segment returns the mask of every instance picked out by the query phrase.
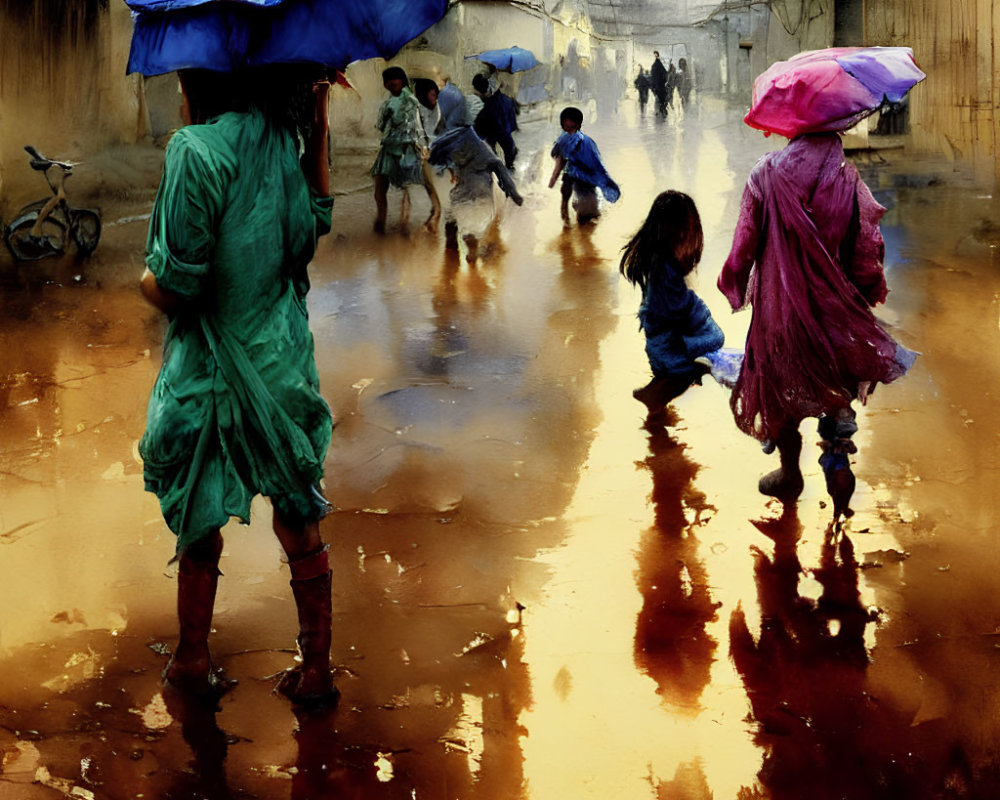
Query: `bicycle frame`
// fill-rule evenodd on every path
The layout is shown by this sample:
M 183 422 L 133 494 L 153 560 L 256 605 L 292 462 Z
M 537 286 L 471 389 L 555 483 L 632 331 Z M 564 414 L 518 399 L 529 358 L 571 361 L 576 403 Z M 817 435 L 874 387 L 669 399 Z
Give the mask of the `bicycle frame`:
M 48 173 L 51 167 L 45 169 L 43 174 L 53 194 L 52 198 L 41 207 L 37 219 L 31 230 L 32 235 L 37 236 L 41 235 L 43 223 L 56 207 L 61 208 L 67 227 L 70 221 L 66 203 L 65 184 L 67 177 L 71 174 L 71 170 L 57 164 L 51 166 L 60 166 L 60 173 L 58 184 L 54 185 Z

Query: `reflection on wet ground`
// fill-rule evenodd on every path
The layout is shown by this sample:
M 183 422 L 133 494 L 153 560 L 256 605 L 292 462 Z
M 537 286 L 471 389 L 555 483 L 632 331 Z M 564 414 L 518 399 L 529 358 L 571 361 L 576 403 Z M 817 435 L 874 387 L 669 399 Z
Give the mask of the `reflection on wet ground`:
M 338 419 L 325 482 L 338 511 L 322 523 L 334 560 L 335 662 L 343 700 L 333 712 L 296 712 L 274 690 L 274 677 L 293 660 L 295 610 L 262 501 L 249 528 L 227 528 L 213 645 L 216 657 L 240 683 L 214 710 L 190 704 L 161 686 L 159 676 L 174 638 L 172 540 L 142 482 L 136 447 L 158 358 L 162 323 L 137 295 L 142 226 L 115 228 L 92 261 L 3 268 L 0 326 L 0 797 L 27 798 L 611 798 L 956 798 L 997 796 L 997 704 L 996 493 L 1000 428 L 991 412 L 1000 388 L 993 201 L 967 187 L 927 181 L 920 165 L 861 160 L 866 176 L 884 205 L 890 302 L 879 313 L 898 338 L 923 356 L 900 384 L 879 389 L 859 417 L 855 515 L 835 531 L 810 425 L 803 425 L 806 492 L 789 508 L 756 494 L 756 481 L 771 461 L 733 426 L 724 389 L 708 381 L 678 398 L 664 424 L 646 426 L 630 391 L 649 377 L 635 318 L 638 297 L 617 275 L 618 252 L 659 189 L 678 188 L 696 198 L 706 230 L 706 253 L 693 282 L 734 344 L 745 334 L 747 316 L 729 314 L 713 283 L 728 247 L 744 177 L 770 142 L 740 125 L 738 111 L 707 100 L 664 122 L 624 108 L 618 118 L 587 125 L 625 194 L 593 227 L 561 226 L 557 192 L 545 189 L 553 125 L 524 126 L 517 178 L 525 206 L 503 205 L 503 223 L 473 265 L 425 232 L 369 234 L 373 210 L 367 193 L 338 197 L 335 228 L 314 262 L 310 311 L 323 387 Z

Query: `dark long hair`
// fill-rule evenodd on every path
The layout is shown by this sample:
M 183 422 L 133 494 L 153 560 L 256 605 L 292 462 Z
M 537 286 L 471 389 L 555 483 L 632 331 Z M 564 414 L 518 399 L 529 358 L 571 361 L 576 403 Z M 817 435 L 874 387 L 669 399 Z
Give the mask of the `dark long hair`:
M 657 196 L 644 223 L 624 247 L 619 270 L 627 280 L 645 290 L 652 271 L 663 268 L 666 261 L 680 276 L 688 275 L 697 265 L 703 252 L 703 233 L 699 215 L 692 198 L 682 192 L 668 190 Z
M 326 77 L 322 68 L 309 65 L 271 65 L 230 72 L 218 72 L 200 69 L 180 70 L 179 77 L 188 103 L 192 123 L 204 123 L 228 111 L 245 112 L 254 109 L 259 110 L 272 124 L 308 138 L 311 131 L 314 111 L 313 84 Z

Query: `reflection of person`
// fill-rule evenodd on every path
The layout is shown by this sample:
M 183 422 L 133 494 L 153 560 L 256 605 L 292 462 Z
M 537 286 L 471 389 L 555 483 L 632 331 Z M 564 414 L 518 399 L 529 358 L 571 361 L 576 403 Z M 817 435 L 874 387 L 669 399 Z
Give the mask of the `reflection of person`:
M 660 55 L 658 51 L 654 51 L 654 60 L 651 66 L 650 73 L 650 80 L 652 90 L 657 102 L 657 113 L 667 116 L 667 84 L 668 78 L 666 68 L 660 59 Z
M 299 72 L 273 69 L 245 74 L 181 71 L 186 123 L 170 141 L 149 228 L 143 294 L 170 317 L 162 366 L 149 400 L 146 431 L 140 443 L 146 487 L 157 494 L 167 524 L 177 536 L 180 642 L 163 676 L 170 683 L 192 693 L 213 696 L 226 688 L 211 664 L 208 641 L 223 543 L 220 528 L 233 517 L 248 521 L 252 497 L 261 493 L 271 499 L 275 532 L 289 560 L 300 625 L 301 667 L 285 676 L 281 690 L 300 704 L 334 700 L 338 694 L 330 677 L 331 601 L 330 567 L 317 522 L 330 508 L 318 489 L 332 428 L 331 412 L 321 395 L 304 299 L 309 287 L 306 267 L 313 255 L 317 236 L 329 231 L 331 215 L 326 108 L 328 85 L 313 87 Z M 304 138 L 304 155 L 299 159 L 299 134 Z
M 703 248 L 703 233 L 697 208 L 688 195 L 672 190 L 661 193 L 654 201 L 645 222 L 623 249 L 619 270 L 628 281 L 643 290 L 639 313 L 640 327 L 646 336 L 646 353 L 654 376 L 649 383 L 632 394 L 647 406 L 651 417 L 662 413 L 665 405 L 702 379 L 708 368 L 694 360 L 723 346 L 724 335 L 704 303 L 685 283 L 685 277 L 693 271 L 700 259 Z
M 884 246 L 877 222 L 885 210 L 877 203 L 853 166 L 847 162 L 837 133 L 799 135 L 782 150 L 764 155 L 752 170 L 745 189 L 732 249 L 717 284 L 735 310 L 749 304 L 753 307 L 743 363 L 730 403 L 739 429 L 761 440 L 767 453 L 778 447 L 781 467 L 760 479 L 760 492 L 790 501 L 802 493 L 803 479 L 798 465 L 801 446 L 799 424 L 805 417 L 820 417 L 820 434 L 824 441 L 823 467 L 833 492 L 843 495 L 848 490 L 848 454 L 856 450 L 850 438 L 857 429 L 852 400 L 865 401 L 877 382 L 888 383 L 904 375 L 915 355 L 899 346 L 878 323 L 869 308 L 884 300 L 887 293 L 882 264 Z
M 755 739 L 766 755 L 758 777 L 770 798 L 801 798 L 801 786 L 822 787 L 809 796 L 830 798 L 936 797 L 949 794 L 938 789 L 941 784 L 940 762 L 932 755 L 936 750 L 944 761 L 957 757 L 949 742 L 927 744 L 944 731 L 934 728 L 934 722 L 917 722 L 915 708 L 895 707 L 891 697 L 874 689 L 867 676 L 868 657 L 864 630 L 878 617 L 861 603 L 858 584 L 858 565 L 852 541 L 846 536 L 823 543 L 819 566 L 805 571 L 795 545 L 803 531 L 792 507 L 778 519 L 754 523 L 775 542 L 772 557 L 755 548 L 755 579 L 760 613 L 759 633 L 754 638 L 742 607 L 732 612 L 730 620 L 730 655 L 745 686 L 756 728 Z M 801 577 L 808 572 L 821 587 L 818 599 L 800 587 Z
M 225 769 L 229 743 L 234 739 L 218 726 L 217 716 L 218 708 L 179 692 L 165 691 L 163 697 L 167 712 L 179 723 L 181 736 L 191 751 L 191 758 L 187 769 L 180 770 L 164 769 L 170 782 L 161 796 L 224 798 L 231 797 Z
M 518 130 L 516 116 L 519 110 L 516 102 L 497 88 L 493 89 L 485 75 L 477 74 L 473 79 L 473 87 L 477 95 L 483 102 L 482 110 L 477 114 L 474 123 L 476 132 L 494 151 L 498 143 L 504 155 L 504 164 L 508 170 L 513 169 L 517 151 L 512 134 Z
M 569 202 L 572 197 L 579 224 L 584 224 L 600 216 L 596 191 L 599 187 L 606 200 L 613 203 L 620 197 L 620 189 L 607 172 L 595 142 L 580 130 L 583 122 L 583 113 L 579 108 L 567 107 L 560 112 L 560 122 L 563 132 L 554 143 L 551 153 L 556 162 L 548 187 L 553 188 L 559 176 L 563 175 L 561 190 L 561 215 L 564 221 L 569 221 Z
M 639 66 L 639 73 L 635 79 L 634 85 L 638 92 L 639 100 L 640 112 L 644 113 L 647 103 L 651 84 L 649 75 L 645 72 L 643 67 Z
M 376 126 L 382 133 L 381 146 L 371 170 L 374 180 L 374 191 L 377 213 L 374 229 L 377 233 L 385 233 L 388 187 L 392 185 L 403 190 L 401 219 L 405 225 L 409 211 L 408 185 L 423 184 L 420 144 L 422 133 L 420 129 L 419 103 L 408 87 L 408 79 L 404 70 L 399 67 L 390 67 L 383 71 L 383 83 L 390 95 L 380 106 Z
M 458 230 L 462 229 L 468 250 L 466 258 L 471 263 L 476 260 L 479 242 L 494 218 L 493 187 L 494 174 L 504 193 L 518 205 L 524 203 L 510 173 L 496 154 L 476 133 L 472 127 L 465 126 L 443 133 L 433 144 L 430 157 L 431 164 L 449 169 L 455 179 L 450 194 L 450 206 L 446 214 L 446 248 L 458 250 Z
M 699 468 L 685 455 L 685 446 L 672 438 L 663 427 L 650 428 L 649 455 L 640 463 L 651 472 L 655 525 L 643 533 L 637 554 L 636 584 L 644 602 L 636 617 L 634 655 L 635 663 L 656 681 L 658 694 L 665 700 L 685 708 L 696 708 L 704 688 L 709 684 L 711 667 L 717 644 L 706 628 L 717 619 L 720 603 L 713 601 L 708 573 L 699 551 L 697 529 L 714 509 L 693 483 Z

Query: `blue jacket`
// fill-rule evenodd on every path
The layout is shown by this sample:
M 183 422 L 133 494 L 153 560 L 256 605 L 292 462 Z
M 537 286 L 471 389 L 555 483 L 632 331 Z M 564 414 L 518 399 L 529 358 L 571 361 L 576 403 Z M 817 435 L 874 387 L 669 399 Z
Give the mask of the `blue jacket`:
M 574 179 L 600 188 L 606 200 L 613 203 L 620 197 L 620 190 L 617 184 L 609 175 L 602 161 L 596 143 L 589 137 L 579 131 L 571 132 L 564 132 L 554 143 L 551 156 L 561 158 L 565 161 L 564 173 Z
M 670 373 L 687 372 L 691 370 L 694 359 L 721 348 L 724 342 L 724 334 L 712 317 L 705 303 L 687 286 L 683 278 L 668 264 L 653 274 L 644 290 L 639 312 L 640 327 L 646 335 L 646 352 L 654 375 L 660 376 Z

